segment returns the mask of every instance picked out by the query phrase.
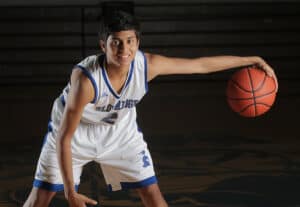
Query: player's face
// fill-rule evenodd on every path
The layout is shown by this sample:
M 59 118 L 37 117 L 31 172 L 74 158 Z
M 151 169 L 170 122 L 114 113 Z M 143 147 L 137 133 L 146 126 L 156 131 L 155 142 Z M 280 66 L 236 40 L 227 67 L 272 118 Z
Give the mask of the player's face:
M 109 36 L 106 42 L 101 41 L 101 46 L 102 50 L 106 53 L 106 56 L 108 64 L 112 64 L 115 66 L 120 67 L 129 66 L 131 62 L 134 58 L 139 46 L 139 42 L 136 36 L 136 34 L 134 30 L 126 30 L 124 31 L 116 32 L 110 35 Z

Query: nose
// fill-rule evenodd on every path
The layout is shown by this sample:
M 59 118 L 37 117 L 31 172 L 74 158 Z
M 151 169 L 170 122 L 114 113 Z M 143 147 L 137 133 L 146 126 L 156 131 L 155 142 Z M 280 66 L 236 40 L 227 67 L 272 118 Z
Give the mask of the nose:
M 129 47 L 129 44 L 127 43 L 125 42 L 127 41 L 123 42 L 120 44 L 118 49 L 123 52 L 126 51 L 128 51 Z

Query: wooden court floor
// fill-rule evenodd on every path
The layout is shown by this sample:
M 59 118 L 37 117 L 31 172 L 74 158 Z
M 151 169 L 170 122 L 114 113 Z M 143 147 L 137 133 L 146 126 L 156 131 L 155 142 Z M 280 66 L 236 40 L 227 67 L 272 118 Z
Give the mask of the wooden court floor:
M 154 162 L 161 189 L 170 207 L 191 207 L 195 206 L 208 207 L 300 207 L 300 159 L 299 140 L 293 139 L 277 141 L 270 138 L 260 138 L 225 136 L 190 137 L 179 136 L 157 137 L 148 143 Z M 0 207 L 20 207 L 30 190 L 36 163 L 39 153 L 39 144 L 29 145 L 21 144 L 14 146 L 0 146 Z M 95 163 L 91 163 L 86 166 L 82 175 L 82 181 L 79 191 L 98 200 L 103 207 L 133 207 L 142 206 L 137 194 L 133 191 L 123 191 L 108 193 L 99 167 Z M 62 194 L 57 194 L 50 206 L 61 207 L 67 206 Z

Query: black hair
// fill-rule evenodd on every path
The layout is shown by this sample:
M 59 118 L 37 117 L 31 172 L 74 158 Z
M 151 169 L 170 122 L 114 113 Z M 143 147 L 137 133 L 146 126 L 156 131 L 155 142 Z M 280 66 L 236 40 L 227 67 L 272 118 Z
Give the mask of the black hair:
M 132 15 L 126 12 L 119 10 L 112 12 L 108 14 L 103 15 L 101 19 L 100 24 L 99 38 L 105 42 L 109 36 L 110 35 L 115 32 L 118 32 L 126 30 L 134 30 L 136 34 L 137 39 L 140 39 L 140 25 L 137 19 Z

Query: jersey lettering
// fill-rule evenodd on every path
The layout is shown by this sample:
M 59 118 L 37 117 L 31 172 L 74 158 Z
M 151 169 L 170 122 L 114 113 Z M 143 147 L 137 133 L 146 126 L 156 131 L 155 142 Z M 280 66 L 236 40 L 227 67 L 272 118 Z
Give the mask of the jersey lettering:
M 138 100 L 128 99 L 124 101 L 118 101 L 116 105 L 113 105 L 109 104 L 105 106 L 100 106 L 96 107 L 97 112 L 98 111 L 105 112 L 110 112 L 112 110 L 120 110 L 126 108 L 131 108 L 135 107 L 135 105 L 139 102 Z
M 114 124 L 116 121 L 118 117 L 118 113 L 115 112 L 115 113 L 110 114 L 106 117 L 102 119 L 102 121 L 110 124 Z

